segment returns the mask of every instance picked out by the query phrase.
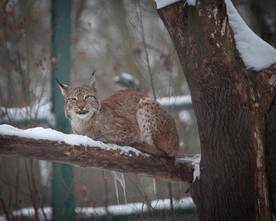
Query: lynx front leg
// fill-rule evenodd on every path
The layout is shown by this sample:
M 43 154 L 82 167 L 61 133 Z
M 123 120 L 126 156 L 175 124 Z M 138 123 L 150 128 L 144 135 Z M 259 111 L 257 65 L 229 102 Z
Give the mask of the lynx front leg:
M 98 140 L 102 141 L 106 143 L 114 143 L 120 145 L 129 145 L 138 141 L 139 137 L 139 130 L 137 126 L 135 125 L 130 121 L 122 117 L 116 117 L 111 124 L 107 127 L 104 124 L 103 127 L 95 139 Z

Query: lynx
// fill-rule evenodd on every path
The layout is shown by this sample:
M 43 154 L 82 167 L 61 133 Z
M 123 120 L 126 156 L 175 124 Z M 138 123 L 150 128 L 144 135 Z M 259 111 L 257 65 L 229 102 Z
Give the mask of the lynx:
M 153 155 L 174 157 L 178 154 L 179 148 L 179 140 L 174 119 L 160 105 L 157 101 L 148 97 L 137 91 L 128 89 L 118 91 L 108 98 L 101 101 L 97 98 L 96 81 L 95 76 L 92 76 L 90 80 L 85 84 L 79 87 L 73 87 L 57 82 L 65 101 L 64 109 L 65 115 L 70 121 L 73 133 L 87 136 L 106 143 L 113 143 L 126 146 L 132 146 L 142 151 Z

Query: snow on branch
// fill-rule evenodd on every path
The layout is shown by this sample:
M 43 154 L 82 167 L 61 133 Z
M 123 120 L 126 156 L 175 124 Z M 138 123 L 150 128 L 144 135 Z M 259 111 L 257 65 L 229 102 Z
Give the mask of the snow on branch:
M 157 6 L 157 10 L 158 9 L 168 6 L 177 2 L 182 1 L 180 0 L 155 0 Z M 186 4 L 187 4 L 191 6 L 195 6 L 196 4 L 196 0 L 186 0 Z
M 27 138 L 30 138 L 38 140 L 47 140 L 56 141 L 59 143 L 63 142 L 70 145 L 83 146 L 87 147 L 88 146 L 94 147 L 96 146 L 102 149 L 109 150 L 116 150 L 120 151 L 120 154 L 126 154 L 130 156 L 133 153 L 137 155 L 142 154 L 146 157 L 150 155 L 144 154 L 140 151 L 134 148 L 130 147 L 121 147 L 117 145 L 113 144 L 103 144 L 105 143 L 99 141 L 95 141 L 92 139 L 86 136 L 77 135 L 73 134 L 65 134 L 61 132 L 54 130 L 50 128 L 45 128 L 39 127 L 27 129 L 25 130 L 19 129 L 9 125 L 0 125 L 0 134 L 5 135 L 15 136 Z
M 157 6 L 157 10 L 158 9 L 165 7 L 169 5 L 177 2 L 181 0 L 155 0 Z
M 225 0 L 230 25 L 234 33 L 236 47 L 247 69 L 252 69 L 256 71 L 262 70 L 276 64 L 276 49 L 264 41 L 259 37 L 248 27 L 239 14 L 230 0 Z
M 244 63 L 247 69 L 252 69 L 256 71 L 260 71 L 269 67 L 276 64 L 276 49 L 263 40 L 258 36 L 249 28 L 240 15 L 230 0 L 225 0 L 227 10 L 227 14 L 229 19 L 229 23 L 234 34 L 235 44 L 240 56 Z M 160 9 L 179 1 L 181 0 L 155 0 L 157 5 L 157 9 Z M 196 6 L 196 0 L 187 0 L 182 3 L 187 4 L 191 6 Z
M 193 162 L 190 157 L 184 158 L 183 156 L 183 160 L 158 157 L 145 154 L 134 148 L 130 147 L 123 147 L 112 144 L 105 144 L 101 142 L 93 140 L 85 136 L 70 134 L 66 134 L 50 129 L 39 128 L 34 128 L 23 130 L 7 125 L 0 125 L 0 155 L 4 156 L 19 157 L 32 159 L 52 161 L 87 167 L 93 167 L 113 170 L 118 172 L 139 174 L 175 181 L 185 181 L 189 183 L 193 183 L 194 173 L 198 172 L 195 168 L 199 157 L 195 157 Z

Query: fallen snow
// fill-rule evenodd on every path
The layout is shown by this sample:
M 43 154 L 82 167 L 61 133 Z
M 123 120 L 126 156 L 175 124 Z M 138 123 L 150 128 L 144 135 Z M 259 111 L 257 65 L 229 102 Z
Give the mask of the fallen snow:
M 136 149 L 131 147 L 125 146 L 122 147 L 114 144 L 106 144 L 100 141 L 96 141 L 86 136 L 71 134 L 65 134 L 61 132 L 48 128 L 37 127 L 24 130 L 9 125 L 3 124 L 5 125 L 0 125 L 0 134 L 3 135 L 15 136 L 27 138 L 30 138 L 38 140 L 48 140 L 67 143 L 67 144 L 72 145 L 80 146 L 81 145 L 88 147 L 88 146 L 93 147 L 98 147 L 102 149 L 109 150 L 119 150 L 121 154 L 132 156 L 132 152 L 133 153 L 137 155 L 141 154 L 144 156 L 150 156 L 149 154 L 145 154 L 140 151 Z
M 268 67 L 276 63 L 276 50 L 270 45 L 264 41 L 259 37 L 248 27 L 239 14 L 230 0 L 225 0 L 230 25 L 234 33 L 234 37 L 237 49 L 247 69 L 252 69 L 256 71 L 259 71 Z
M 8 108 L 4 107 L 0 107 L 0 109 L 1 117 L 0 122 L 5 122 L 5 123 L 10 121 L 15 122 L 20 122 L 29 121 L 30 119 L 34 119 L 48 122 L 50 125 L 54 125 L 55 118 L 51 111 L 52 104 L 49 102 L 44 103 L 40 102 L 36 102 L 36 103 L 30 106 L 23 107 L 17 108 L 19 107 Z
M 112 205 L 105 207 L 80 207 L 74 208 L 79 217 L 87 218 L 107 216 L 108 215 L 114 216 L 127 215 L 132 215 L 134 216 L 138 214 L 150 212 L 153 208 L 156 211 L 161 210 L 165 210 L 170 211 L 171 209 L 170 199 L 161 199 L 157 200 L 150 201 L 150 206 L 143 202 L 124 204 L 116 205 Z M 195 210 L 195 206 L 193 201 L 191 197 L 187 197 L 176 200 L 178 199 L 173 199 L 173 206 L 174 210 L 182 209 L 191 209 Z M 32 217 L 36 214 L 33 208 L 25 208 L 13 212 L 14 217 L 15 216 L 28 217 Z M 39 220 L 45 220 L 44 213 L 46 216 L 47 220 L 51 220 L 52 216 L 52 208 L 48 207 L 43 208 L 43 213 L 42 209 L 38 209 Z M 0 216 L 0 220 L 7 220 L 2 216 Z
M 190 157 L 186 157 L 176 158 L 176 162 L 183 162 L 190 163 L 194 166 L 193 177 L 193 182 L 197 179 L 201 178 L 200 177 L 200 165 L 201 155 L 199 154 L 195 154 L 197 155 L 194 155 Z

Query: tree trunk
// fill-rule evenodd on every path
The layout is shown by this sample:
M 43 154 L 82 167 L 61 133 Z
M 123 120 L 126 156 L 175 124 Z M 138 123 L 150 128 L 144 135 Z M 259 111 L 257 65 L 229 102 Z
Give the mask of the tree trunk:
M 275 162 L 276 158 L 276 123 L 275 86 L 271 82 L 272 77 L 276 74 L 275 66 L 258 73 L 246 69 L 235 47 L 235 42 L 228 21 L 224 1 L 214 0 L 198 1 L 195 7 L 187 5 L 184 0 L 157 10 L 160 16 L 168 30 L 178 54 L 190 88 L 194 109 L 197 119 L 202 151 L 200 179 L 195 182 L 190 190 L 198 209 L 200 220 L 271 220 L 275 212 L 276 188 Z

